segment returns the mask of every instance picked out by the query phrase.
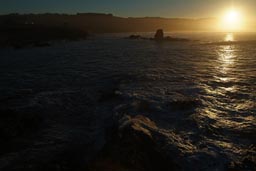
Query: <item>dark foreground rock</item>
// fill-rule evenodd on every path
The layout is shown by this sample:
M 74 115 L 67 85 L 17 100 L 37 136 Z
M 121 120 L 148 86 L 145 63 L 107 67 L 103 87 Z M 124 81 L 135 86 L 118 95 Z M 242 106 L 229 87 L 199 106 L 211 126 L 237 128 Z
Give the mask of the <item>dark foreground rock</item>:
M 178 166 L 173 162 L 167 158 L 164 154 L 159 151 L 156 144 L 156 140 L 154 139 L 151 131 L 157 129 L 156 124 L 148 118 L 140 115 L 134 117 L 126 116 L 120 120 L 118 124 L 112 131 L 109 139 L 107 143 L 103 149 L 93 162 L 91 163 L 89 167 L 91 171 L 118 171 L 122 170 L 133 171 L 142 171 L 171 170 L 177 170 Z
M 26 135 L 28 135 L 32 132 L 34 132 L 43 124 L 44 120 L 43 118 L 36 109 L 32 108 L 27 108 L 25 109 L 14 110 L 8 109 L 0 109 L 1 118 L 0 125 L 0 134 L 3 141 L 0 141 L 1 143 L 5 143 L 16 138 Z

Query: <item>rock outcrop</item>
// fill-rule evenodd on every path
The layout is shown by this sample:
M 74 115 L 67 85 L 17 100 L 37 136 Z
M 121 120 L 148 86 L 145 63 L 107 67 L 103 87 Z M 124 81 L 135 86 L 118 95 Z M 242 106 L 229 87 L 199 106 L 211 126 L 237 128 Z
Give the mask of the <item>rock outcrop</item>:
M 131 35 L 127 38 L 132 39 L 142 39 L 142 36 L 138 35 Z
M 155 34 L 153 38 L 150 38 L 144 37 L 140 35 L 129 35 L 131 36 L 125 38 L 129 39 L 136 40 L 142 39 L 143 40 L 151 40 L 158 41 L 163 42 L 161 41 L 172 42 L 186 42 L 191 40 L 184 38 L 169 37 L 171 36 L 164 37 L 164 33 L 163 29 L 158 29 Z
M 157 40 L 163 40 L 164 38 L 164 31 L 162 29 L 158 29 L 155 34 L 154 39 Z
M 173 170 L 177 170 L 177 166 L 163 154 L 159 150 L 156 145 L 156 141 L 153 137 L 153 133 L 157 128 L 156 124 L 148 118 L 140 115 L 133 117 L 129 116 L 125 116 L 121 119 L 120 119 L 118 124 L 111 132 L 110 138 L 104 148 L 92 163 L 89 168 L 93 171 L 118 171 L 122 170 L 133 171 L 140 171 Z
M 164 37 L 164 31 L 162 29 L 158 29 L 156 32 L 153 40 L 160 41 L 180 41 L 184 42 L 185 41 L 189 41 L 189 39 L 182 38 L 170 37 L 171 36 Z

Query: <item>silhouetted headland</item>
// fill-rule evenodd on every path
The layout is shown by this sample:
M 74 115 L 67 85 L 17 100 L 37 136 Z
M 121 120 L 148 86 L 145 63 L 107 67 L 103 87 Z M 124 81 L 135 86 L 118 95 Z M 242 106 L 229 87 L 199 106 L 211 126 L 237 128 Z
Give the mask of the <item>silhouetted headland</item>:
M 166 31 L 194 31 L 213 30 L 213 26 L 216 21 L 215 19 L 187 19 L 165 18 L 155 17 L 133 18 L 125 18 L 113 16 L 112 14 L 82 13 L 77 13 L 76 15 L 60 14 L 45 14 L 18 14 L 0 15 L 0 46 L 12 46 L 16 48 L 20 48 L 26 46 L 50 46 L 49 40 L 69 40 L 86 39 L 89 33 L 109 33 L 132 32 L 151 32 L 161 28 Z M 165 40 L 176 40 L 166 36 Z M 138 36 L 131 36 L 132 39 L 138 39 Z

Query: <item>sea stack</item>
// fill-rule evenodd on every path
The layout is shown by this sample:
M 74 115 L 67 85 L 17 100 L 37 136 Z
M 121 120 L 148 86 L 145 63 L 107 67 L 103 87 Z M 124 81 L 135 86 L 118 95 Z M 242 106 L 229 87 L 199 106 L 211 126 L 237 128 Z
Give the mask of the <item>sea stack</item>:
M 164 33 L 162 29 L 158 29 L 156 32 L 155 36 L 154 37 L 155 40 L 163 40 L 164 38 Z

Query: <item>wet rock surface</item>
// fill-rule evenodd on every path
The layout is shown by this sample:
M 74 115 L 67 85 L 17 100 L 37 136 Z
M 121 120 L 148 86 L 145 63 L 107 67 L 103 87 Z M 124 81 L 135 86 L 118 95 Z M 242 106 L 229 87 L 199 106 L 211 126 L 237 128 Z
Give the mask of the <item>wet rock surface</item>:
M 111 171 L 126 170 L 143 171 L 150 170 L 148 171 L 163 170 L 177 170 L 179 166 L 172 161 L 168 159 L 157 145 L 157 139 L 155 136 L 157 128 L 156 124 L 146 117 L 141 115 L 138 115 L 134 117 L 129 116 L 125 116 L 119 120 L 115 127 L 111 131 L 109 135 L 108 140 L 106 144 L 100 152 L 96 159 L 91 162 L 90 166 L 90 170 L 100 171 L 100 170 L 104 171 L 113 170 Z

